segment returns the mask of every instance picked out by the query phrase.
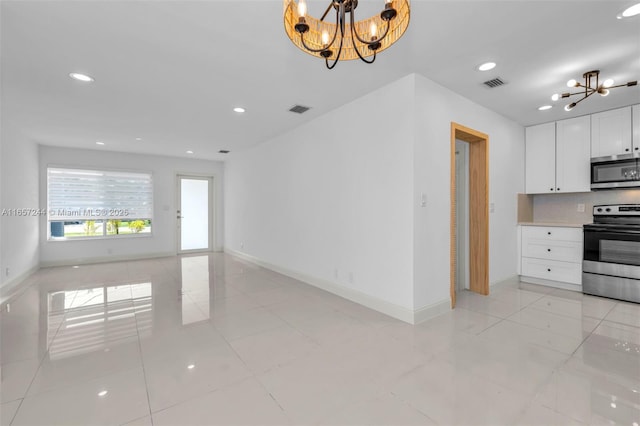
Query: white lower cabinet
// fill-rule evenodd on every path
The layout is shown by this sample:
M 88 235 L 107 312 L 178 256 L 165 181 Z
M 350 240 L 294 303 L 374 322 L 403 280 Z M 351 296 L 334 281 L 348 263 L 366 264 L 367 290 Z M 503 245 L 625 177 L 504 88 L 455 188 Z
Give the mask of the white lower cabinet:
M 522 274 L 525 276 L 574 284 L 581 285 L 582 264 L 576 263 L 524 257 L 522 259 Z
M 522 281 L 581 291 L 582 278 L 583 238 L 582 227 L 536 226 L 522 225 L 521 230 L 521 263 L 520 272 Z

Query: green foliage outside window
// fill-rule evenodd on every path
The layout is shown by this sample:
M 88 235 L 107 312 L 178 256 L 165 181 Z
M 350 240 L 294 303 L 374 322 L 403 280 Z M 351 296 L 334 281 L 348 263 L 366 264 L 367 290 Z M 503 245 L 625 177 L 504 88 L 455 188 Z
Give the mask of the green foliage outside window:
M 97 229 L 98 231 L 98 227 L 95 222 L 96 221 L 87 220 L 89 221 L 85 221 L 84 226 L 85 235 L 92 236 L 96 235 Z
M 107 223 L 107 234 L 113 235 L 113 234 L 117 235 L 120 233 L 120 229 L 119 229 L 122 223 L 122 221 L 120 220 L 114 219 L 112 220 L 108 220 Z
M 145 227 L 145 221 L 141 220 L 135 220 L 129 222 L 128 226 L 133 232 L 138 233 L 142 231 Z

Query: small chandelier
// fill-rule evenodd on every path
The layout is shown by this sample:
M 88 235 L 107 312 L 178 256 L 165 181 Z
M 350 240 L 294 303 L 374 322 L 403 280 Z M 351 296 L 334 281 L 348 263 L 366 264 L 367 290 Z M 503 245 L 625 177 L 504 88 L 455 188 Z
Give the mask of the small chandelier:
M 565 106 L 565 111 L 570 111 L 579 103 L 596 92 L 602 96 L 607 96 L 612 88 L 637 86 L 637 81 L 632 81 L 625 83 L 627 84 L 613 85 L 614 81 L 610 79 L 605 80 L 601 85 L 599 82 L 599 69 L 583 73 L 584 83 L 581 83 L 573 79 L 567 82 L 567 87 L 573 87 L 582 88 L 585 90 L 574 93 L 553 94 L 551 98 L 554 101 L 576 95 L 582 95 L 582 98 Z
M 409 24 L 410 8 L 409 0 L 386 0 L 384 8 L 380 14 L 361 21 L 355 21 L 355 11 L 358 5 L 358 0 L 331 0 L 320 20 L 308 15 L 305 0 L 284 0 L 284 24 L 287 35 L 295 45 L 305 52 L 317 57 L 324 58 L 327 69 L 333 69 L 340 59 L 347 60 L 360 59 L 367 63 L 374 63 L 377 53 L 387 48 L 397 41 L 405 32 Z M 335 8 L 335 19 L 334 24 L 323 20 Z

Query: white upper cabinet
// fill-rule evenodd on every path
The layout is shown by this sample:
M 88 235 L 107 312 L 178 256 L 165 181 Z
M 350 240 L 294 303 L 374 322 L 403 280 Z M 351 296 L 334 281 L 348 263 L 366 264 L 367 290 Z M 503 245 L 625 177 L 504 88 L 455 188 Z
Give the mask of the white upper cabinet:
M 525 144 L 526 151 L 525 162 L 525 177 L 526 193 L 530 194 L 541 193 L 550 193 L 555 192 L 555 176 L 556 168 L 555 164 L 556 150 L 556 135 L 555 122 L 538 125 L 525 128 L 526 135 Z
M 632 143 L 632 107 L 626 107 L 594 114 L 591 117 L 591 157 L 599 157 L 623 154 L 630 154 L 634 149 Z M 634 114 L 638 114 L 636 106 Z M 636 145 L 635 150 L 638 150 L 638 145 Z
M 526 194 L 578 192 L 590 192 L 590 116 L 584 116 L 571 119 L 528 127 L 526 129 L 525 178 Z
M 590 141 L 590 116 L 583 116 L 556 122 L 556 185 L 555 192 L 590 192 L 590 151 L 591 146 Z
M 634 152 L 640 152 L 640 105 L 634 105 L 632 108 L 632 134 L 633 132 L 632 139 L 632 143 Z

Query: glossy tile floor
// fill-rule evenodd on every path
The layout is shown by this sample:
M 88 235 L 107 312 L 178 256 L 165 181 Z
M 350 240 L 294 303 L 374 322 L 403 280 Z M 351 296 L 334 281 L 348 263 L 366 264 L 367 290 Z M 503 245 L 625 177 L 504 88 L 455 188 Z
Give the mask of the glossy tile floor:
M 221 253 L 86 266 L 43 269 L 30 279 L 34 282 L 1 315 L 1 425 L 250 425 L 259 424 L 288 425 L 571 425 L 590 424 L 639 426 L 640 421 L 640 306 L 548 288 L 516 283 L 494 290 L 490 298 L 462 292 L 455 310 L 417 326 L 411 326 L 296 281 Z

